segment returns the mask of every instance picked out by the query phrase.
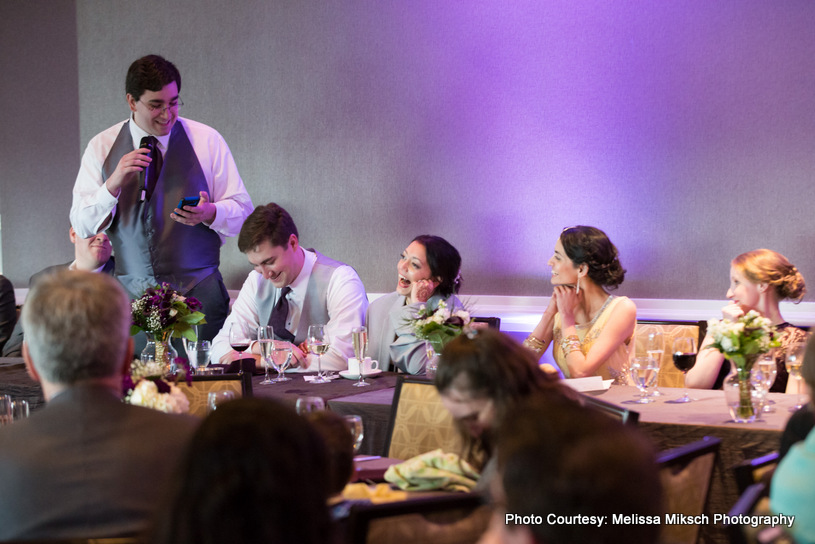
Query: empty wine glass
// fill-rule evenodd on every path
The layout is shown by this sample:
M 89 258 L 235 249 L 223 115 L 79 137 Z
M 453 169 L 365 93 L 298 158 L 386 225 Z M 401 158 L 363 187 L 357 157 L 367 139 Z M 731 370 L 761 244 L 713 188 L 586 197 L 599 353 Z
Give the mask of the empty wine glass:
M 352 331 L 353 346 L 355 355 L 359 364 L 359 381 L 352 386 L 360 387 L 371 385 L 364 380 L 365 364 L 364 360 L 368 344 L 368 335 L 366 327 L 354 327 Z
M 657 330 L 653 332 L 650 332 L 645 339 L 645 350 L 647 355 L 655 359 L 658 367 L 661 366 L 663 358 L 665 344 L 663 332 Z M 662 394 L 658 389 L 658 384 L 654 382 L 654 387 L 650 394 L 653 397 L 663 396 Z
M 185 344 L 185 350 L 191 367 L 196 374 L 201 369 L 205 368 L 209 363 L 211 348 L 211 342 L 203 340 L 194 342 L 188 340 Z
M 316 411 L 320 411 L 325 409 L 325 403 L 322 397 L 308 396 L 299 397 L 296 402 L 296 413 L 300 415 Z
M 330 380 L 322 373 L 321 364 L 321 358 L 322 354 L 326 353 L 329 348 L 329 338 L 325 330 L 325 326 L 320 323 L 315 325 L 310 325 L 308 329 L 307 340 L 307 345 L 310 352 L 317 355 L 318 363 L 318 372 L 316 378 L 310 383 L 330 383 Z
M 790 378 L 795 380 L 797 394 L 796 405 L 789 410 L 793 412 L 799 410 L 807 402 L 806 395 L 802 393 L 803 382 L 801 372 L 801 367 L 804 361 L 804 356 L 806 343 L 794 343 L 787 346 L 786 359 L 786 368 Z
M 775 412 L 775 408 L 771 406 L 772 402 L 765 398 L 777 377 L 777 367 L 774 352 L 772 351 L 762 354 L 753 366 L 751 373 L 751 379 L 756 388 L 760 393 L 763 401 L 763 406 L 762 411 L 766 413 Z
M 358 454 L 364 437 L 363 422 L 361 416 L 355 415 L 348 415 L 343 417 L 350 429 L 353 439 L 354 455 Z
M 652 357 L 634 357 L 631 361 L 629 369 L 631 379 L 640 391 L 640 397 L 633 400 L 622 401 L 626 403 L 642 404 L 654 402 L 654 399 L 649 397 L 648 392 L 649 388 L 653 387 L 656 382 L 659 369 L 657 361 Z
M 688 337 L 682 337 L 674 339 L 672 357 L 674 366 L 682 372 L 686 383 L 687 373 L 695 364 L 697 357 L 696 339 Z M 686 403 L 695 400 L 689 396 L 686 384 L 684 387 L 684 396 L 678 399 L 672 400 L 666 402 L 673 403 Z
M 273 345 L 271 356 L 271 361 L 278 373 L 277 377 L 271 380 L 274 383 L 278 383 L 291 381 L 291 378 L 286 377 L 284 372 L 289 365 L 293 355 L 291 344 L 288 342 L 276 340 Z
M 273 327 L 267 325 L 257 327 L 257 340 L 259 345 L 261 357 L 265 371 L 264 379 L 258 384 L 265 385 L 274 383 L 269 374 L 271 368 L 273 368 L 272 355 L 274 344 L 274 334 Z

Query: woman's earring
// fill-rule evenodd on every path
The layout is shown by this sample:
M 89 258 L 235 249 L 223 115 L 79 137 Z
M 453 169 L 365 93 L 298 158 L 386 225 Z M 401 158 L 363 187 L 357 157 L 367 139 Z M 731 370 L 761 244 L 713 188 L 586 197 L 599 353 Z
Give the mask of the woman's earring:
M 580 290 L 580 276 L 578 276 L 577 284 L 576 285 L 575 294 L 579 294 Z

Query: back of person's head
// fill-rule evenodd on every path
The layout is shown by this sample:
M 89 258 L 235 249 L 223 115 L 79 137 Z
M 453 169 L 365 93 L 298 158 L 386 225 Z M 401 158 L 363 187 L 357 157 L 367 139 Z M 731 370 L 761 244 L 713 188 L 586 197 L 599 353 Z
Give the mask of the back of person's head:
M 128 345 L 131 317 L 130 303 L 120 284 L 108 275 L 81 271 L 63 270 L 43 277 L 30 291 L 23 306 L 22 318 L 28 352 L 40 377 L 51 383 L 69 385 L 85 380 L 112 377 L 121 372 Z
M 238 238 L 238 246 L 240 251 L 244 253 L 254 249 L 263 242 L 268 241 L 274 247 L 286 246 L 289 242 L 291 235 L 299 237 L 297 229 L 291 216 L 285 209 L 275 203 L 270 203 L 265 205 L 257 206 L 244 222 Z
M 145 91 L 159 91 L 172 82 L 176 82 L 179 93 L 181 89 L 181 77 L 179 71 L 173 63 L 158 55 L 148 55 L 134 61 L 129 68 L 126 77 L 126 93 L 138 100 Z
M 803 363 L 801 367 L 801 375 L 804 381 L 809 388 L 813 404 L 815 404 L 815 341 L 812 340 L 813 336 L 810 336 L 810 338 L 806 345 Z
M 315 429 L 291 409 L 270 399 L 244 398 L 221 405 L 206 418 L 193 437 L 177 475 L 176 490 L 170 507 L 163 509 L 152 542 L 174 543 L 293 542 L 307 544 L 326 543 L 329 533 L 329 523 L 325 445 Z
M 503 333 L 492 329 L 480 329 L 466 334 L 461 334 L 445 345 L 441 355 L 434 383 L 442 396 L 454 391 L 463 398 L 491 400 L 497 426 L 504 418 L 509 408 L 523 398 L 541 393 L 557 395 L 565 394 L 556 378 L 542 371 L 531 352 Z M 466 459 L 477 466 L 481 465 L 490 457 L 492 448 L 492 430 L 488 430 L 481 438 L 474 439 L 457 420 L 457 426 L 464 442 Z
M 339 415 L 327 410 L 320 410 L 308 413 L 304 416 L 320 435 L 325 443 L 328 455 L 329 495 L 335 495 L 340 493 L 351 479 L 354 469 L 354 443 L 352 434 L 346 421 Z
M 753 283 L 765 283 L 771 285 L 779 300 L 791 299 L 799 302 L 806 292 L 805 282 L 803 277 L 796 267 L 783 255 L 771 250 L 762 248 L 737 255 L 731 264 Z
M 497 481 L 493 481 L 493 491 L 497 490 L 498 515 L 506 531 L 530 530 L 536 542 L 588 542 L 600 544 L 656 543 L 660 528 L 661 487 L 653 450 L 648 441 L 633 428 L 627 427 L 596 410 L 550 397 L 536 397 L 527 399 L 513 408 L 499 431 Z M 510 513 L 522 516 L 542 516 L 543 523 L 520 526 L 505 516 Z M 598 527 L 597 523 L 580 523 L 574 516 L 606 516 L 606 523 Z M 612 523 L 613 514 L 633 515 L 638 523 Z
M 617 288 L 624 280 L 625 272 L 619 260 L 617 248 L 602 230 L 589 226 L 575 226 L 564 229 L 560 236 L 560 240 L 568 257 L 576 267 L 582 264 L 586 264 L 588 268 L 588 277 L 596 284 L 611 288 Z
M 438 236 L 428 235 L 419 235 L 413 241 L 418 242 L 424 246 L 426 254 L 426 261 L 434 278 L 439 278 L 440 282 L 436 289 L 439 294 L 446 297 L 459 292 L 461 283 L 460 269 L 462 260 L 456 248 L 444 239 Z

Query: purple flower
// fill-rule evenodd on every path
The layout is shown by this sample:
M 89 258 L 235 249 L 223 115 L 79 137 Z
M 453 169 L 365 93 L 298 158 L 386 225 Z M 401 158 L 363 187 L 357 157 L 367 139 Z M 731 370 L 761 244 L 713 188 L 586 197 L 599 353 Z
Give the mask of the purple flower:
M 158 392 L 161 393 L 169 393 L 171 392 L 171 388 L 169 384 L 165 381 L 161 379 L 157 379 L 153 382 L 156 384 Z

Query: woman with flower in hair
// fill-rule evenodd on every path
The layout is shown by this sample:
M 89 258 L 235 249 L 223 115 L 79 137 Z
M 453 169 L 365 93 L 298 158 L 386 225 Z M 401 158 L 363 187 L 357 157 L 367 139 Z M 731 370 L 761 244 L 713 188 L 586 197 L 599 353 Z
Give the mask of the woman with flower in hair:
M 368 354 L 380 363 L 380 368 L 390 370 L 392 366 L 410 374 L 420 374 L 424 371 L 427 360 L 425 341 L 416 336 L 412 324 L 423 305 L 433 312 L 443 300 L 451 313 L 464 307 L 456 296 L 461 284 L 460 268 L 462 259 L 455 247 L 441 237 L 429 235 L 421 235 L 416 237 L 402 253 L 397 263 L 397 282 L 396 291 L 376 299 L 368 308 L 366 318 L 369 345 Z
M 779 302 L 788 298 L 799 302 L 806 292 L 804 278 L 797 269 L 784 255 L 768 249 L 758 249 L 738 255 L 731 263 L 730 282 L 726 297 L 732 301 L 722 309 L 724 319 L 735 322 L 752 309 L 769 319 L 774 329 L 774 339 L 782 344 L 775 352 L 777 375 L 770 392 L 785 392 L 788 380 L 785 362 L 786 347 L 791 344 L 806 341 L 806 332 L 791 325 L 781 316 Z M 730 364 L 719 351 L 708 347 L 713 341 L 709 334 L 702 342 L 695 366 L 686 375 L 686 386 L 691 388 L 708 389 L 721 389 L 725 377 L 730 373 Z
M 551 282 L 554 287 L 550 303 L 534 330 L 523 343 L 539 358 L 553 341 L 553 356 L 564 377 L 575 378 L 597 375 L 614 379 L 617 384 L 626 384 L 629 354 L 636 323 L 636 305 L 625 296 L 615 297 L 605 290 L 614 289 L 624 281 L 625 272 L 619 260 L 617 249 L 604 232 L 594 227 L 576 226 L 564 229 L 555 245 L 554 253 L 547 263 L 552 269 Z M 543 365 L 545 370 L 555 370 L 547 365 Z

